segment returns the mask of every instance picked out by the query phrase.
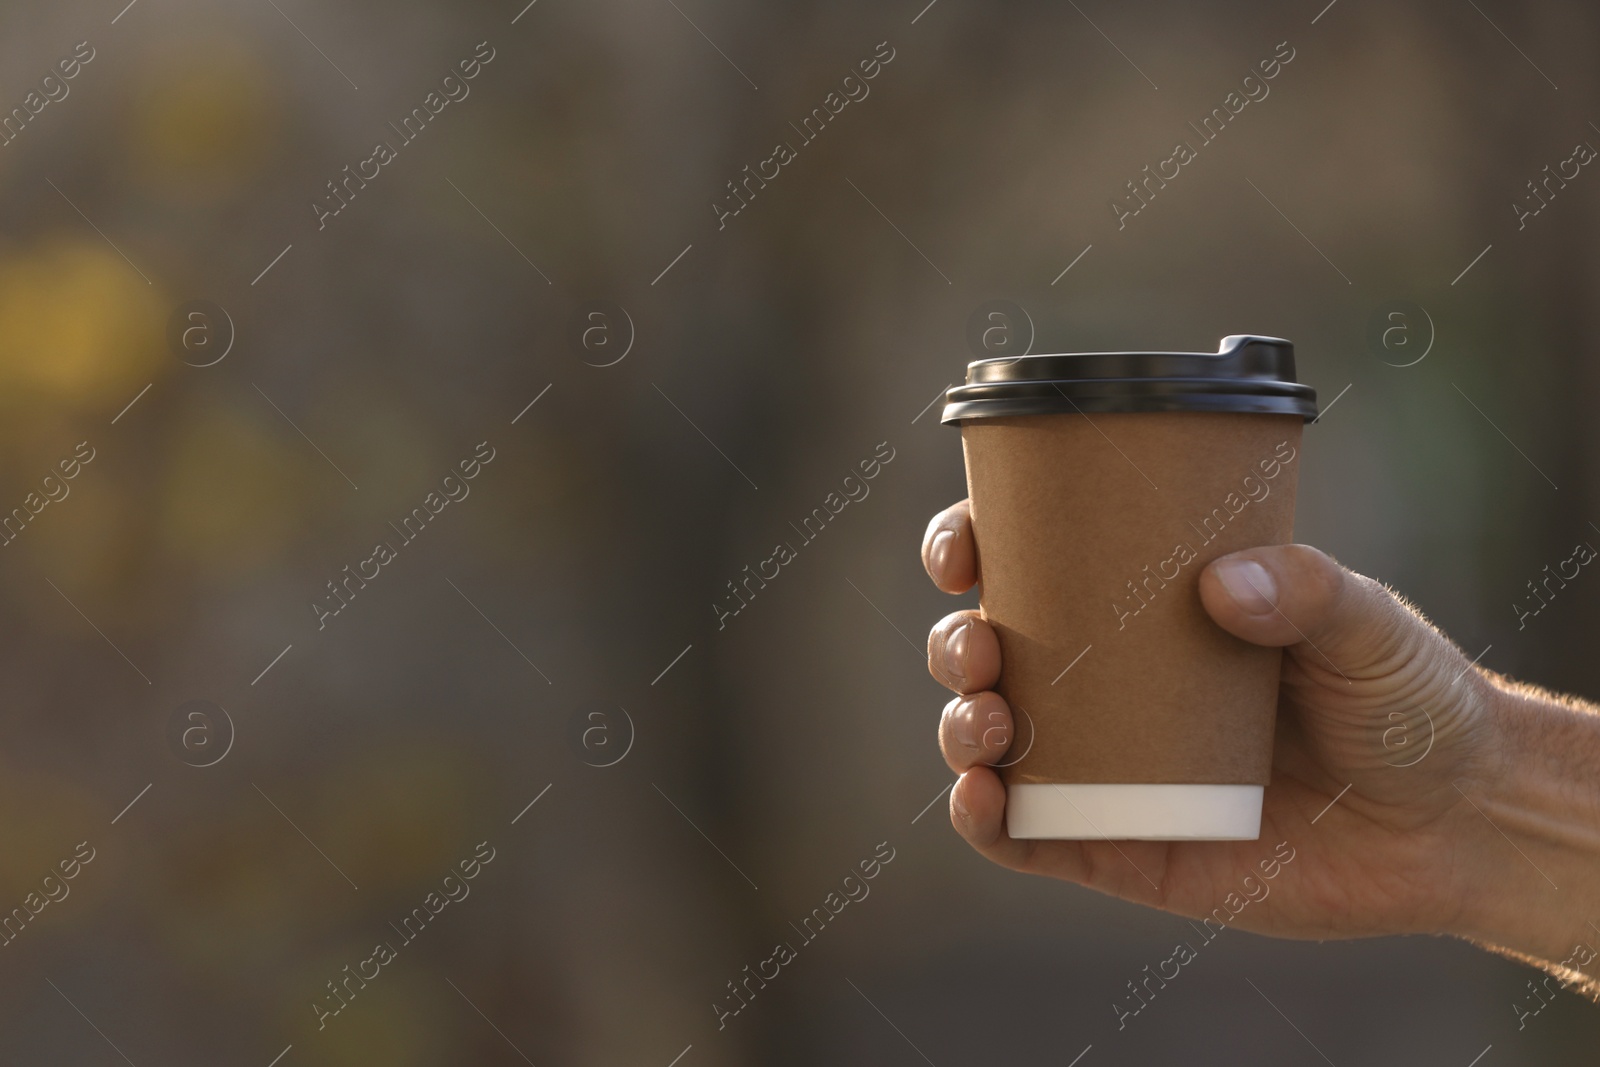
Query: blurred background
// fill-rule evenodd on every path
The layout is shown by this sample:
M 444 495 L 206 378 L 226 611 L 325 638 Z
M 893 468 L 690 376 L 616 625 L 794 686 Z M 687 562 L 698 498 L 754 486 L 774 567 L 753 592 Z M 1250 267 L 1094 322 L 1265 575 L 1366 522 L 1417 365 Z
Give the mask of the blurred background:
M 1595 534 L 1596 177 L 1585 167 L 1533 215 L 1529 183 L 1599 139 L 1593 62 L 1600 12 L 1577 2 L 1104 4 L 573 2 L 74 1 L 0 8 L 0 484 L 4 713 L 0 718 L 0 911 L 29 903 L 0 946 L 0 1045 L 7 1063 L 650 1064 L 1317 1063 L 1416 1064 L 1590 1063 L 1600 1015 L 1569 993 L 1517 1029 L 1529 971 L 1455 941 L 1415 938 L 1315 945 L 1227 933 L 1121 1033 L 1112 1004 L 1188 930 L 1182 920 L 989 866 L 950 830 L 923 635 L 956 602 L 932 590 L 917 555 L 926 518 L 965 493 L 958 434 L 928 404 L 982 354 L 1151 347 L 1208 351 L 1229 332 L 1287 336 L 1329 413 L 1306 433 L 1297 535 L 1404 592 L 1489 668 L 1596 697 L 1597 598 L 1581 584 L 1518 629 L 1525 584 Z M 1111 206 L 1264 60 L 1293 51 L 1269 87 L 1121 228 Z M 735 1016 L 730 987 L 875 851 L 892 856 L 869 887 Z M 854 502 L 734 616 L 728 591 L 865 459 L 893 456 Z M 429 520 L 411 542 L 397 528 L 418 507 Z

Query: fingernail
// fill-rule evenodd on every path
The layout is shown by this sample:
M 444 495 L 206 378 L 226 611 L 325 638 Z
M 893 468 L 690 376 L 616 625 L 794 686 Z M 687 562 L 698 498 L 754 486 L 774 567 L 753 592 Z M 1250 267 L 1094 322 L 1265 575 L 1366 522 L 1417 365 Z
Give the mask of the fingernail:
M 969 698 L 962 698 L 957 700 L 951 710 L 952 724 L 951 728 L 953 738 L 964 748 L 976 752 L 980 747 L 977 726 L 973 715 L 975 702 Z
M 970 812 L 962 800 L 960 793 L 960 781 L 953 789 L 951 796 L 951 805 L 953 810 L 959 819 L 965 822 L 970 821 Z
M 968 647 L 968 637 L 972 624 L 970 619 L 961 623 L 946 637 L 943 656 L 945 672 L 953 681 L 965 681 L 964 663 Z
M 1260 564 L 1251 560 L 1225 560 L 1216 564 L 1215 571 L 1218 579 L 1236 604 L 1248 614 L 1257 615 L 1271 614 L 1276 610 L 1277 588 L 1271 574 Z
M 943 529 L 935 536 L 930 546 L 929 559 L 930 569 L 935 576 L 941 576 L 944 572 L 950 551 L 956 539 L 955 531 L 948 529 Z

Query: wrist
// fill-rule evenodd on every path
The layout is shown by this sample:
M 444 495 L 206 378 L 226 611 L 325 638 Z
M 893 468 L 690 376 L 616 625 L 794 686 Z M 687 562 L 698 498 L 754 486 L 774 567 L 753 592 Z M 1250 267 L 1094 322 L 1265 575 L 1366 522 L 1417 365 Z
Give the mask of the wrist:
M 1590 923 L 1600 920 L 1600 715 L 1591 707 L 1488 677 L 1484 771 L 1453 783 L 1464 798 L 1466 836 L 1458 856 L 1474 877 L 1461 880 L 1474 887 L 1462 911 L 1460 927 L 1448 932 L 1547 961 L 1564 961 L 1578 944 L 1600 945 L 1600 930 Z

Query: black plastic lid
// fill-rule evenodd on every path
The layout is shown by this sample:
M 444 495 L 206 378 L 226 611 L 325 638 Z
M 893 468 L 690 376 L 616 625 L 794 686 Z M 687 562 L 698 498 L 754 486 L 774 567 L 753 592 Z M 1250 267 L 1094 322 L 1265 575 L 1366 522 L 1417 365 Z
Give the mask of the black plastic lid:
M 1317 416 L 1315 389 L 1296 382 L 1293 343 L 1284 339 L 1250 335 L 1231 335 L 1222 339 L 1217 353 L 1129 352 L 1046 354 L 983 360 L 969 363 L 966 383 L 948 389 L 941 422 L 955 425 L 966 419 L 1070 413 L 1186 411 L 1294 414 L 1308 421 Z

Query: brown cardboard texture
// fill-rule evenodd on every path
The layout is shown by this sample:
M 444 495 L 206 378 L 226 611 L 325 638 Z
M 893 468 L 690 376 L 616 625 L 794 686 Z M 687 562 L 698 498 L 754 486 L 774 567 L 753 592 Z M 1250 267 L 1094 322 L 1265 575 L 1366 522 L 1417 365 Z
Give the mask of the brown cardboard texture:
M 979 556 L 982 612 L 998 633 L 1003 672 L 997 687 L 1013 709 L 1016 735 L 1002 773 L 1008 783 L 1268 783 L 1282 650 L 1253 646 L 1221 630 L 1204 611 L 1198 596 L 1198 574 L 1212 560 L 1235 550 L 1290 541 L 1303 425 L 1298 416 L 1199 412 L 1068 414 L 967 420 L 962 427 L 975 539 Z

